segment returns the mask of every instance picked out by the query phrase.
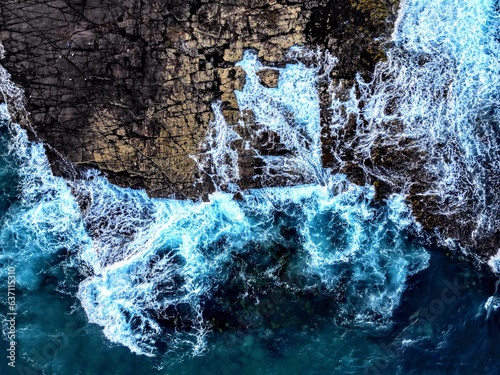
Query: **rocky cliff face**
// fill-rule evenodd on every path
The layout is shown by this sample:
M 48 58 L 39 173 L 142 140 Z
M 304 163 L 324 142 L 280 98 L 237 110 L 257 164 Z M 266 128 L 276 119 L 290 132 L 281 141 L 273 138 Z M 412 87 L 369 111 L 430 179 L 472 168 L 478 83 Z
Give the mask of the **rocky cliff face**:
M 474 211 L 448 217 L 440 214 L 440 202 L 431 196 L 421 198 L 433 181 L 419 172 L 426 161 L 425 151 L 414 148 L 411 139 L 401 139 L 401 145 L 386 146 L 382 138 L 373 145 L 369 160 L 357 153 L 357 122 L 349 118 L 342 130 L 334 135 L 328 132 L 332 91 L 339 97 L 347 96 L 357 73 L 369 79 L 376 63 L 385 58 L 382 46 L 392 31 L 398 8 L 398 0 L 166 0 L 4 0 L 0 5 L 0 38 L 6 50 L 2 63 L 12 75 L 14 81 L 24 88 L 33 131 L 31 135 L 45 142 L 55 172 L 67 176 L 89 167 L 101 169 L 117 185 L 146 189 L 151 196 L 186 198 L 204 197 L 215 190 L 214 181 L 197 163 L 197 157 L 206 151 L 210 122 L 214 120 L 213 102 L 221 101 L 221 112 L 228 124 L 236 124 L 242 118 L 246 125 L 233 128 L 243 141 L 234 143 L 238 149 L 239 185 L 242 189 L 309 182 L 296 176 L 285 181 L 281 175 L 271 176 L 262 167 L 261 155 L 282 155 L 288 152 L 276 134 L 252 135 L 253 114 L 240 111 L 234 91 L 243 88 L 246 73 L 234 64 L 242 59 L 244 50 L 253 49 L 267 68 L 257 73 L 263 87 L 277 86 L 279 71 L 273 68 L 298 60 L 314 66 L 314 59 L 288 55 L 289 48 L 296 45 L 331 53 L 339 59 L 326 80 L 318 82 L 321 105 L 323 166 L 348 174 L 353 182 L 374 184 L 379 199 L 410 184 L 409 197 L 418 220 L 428 229 L 437 228 L 447 236 L 459 239 L 466 246 L 478 245 L 472 240 Z M 495 252 L 498 235 L 484 242 L 485 253 Z M 397 124 L 387 124 L 387 132 L 397 128 Z M 243 140 L 252 144 L 250 149 L 245 148 Z
M 328 50 L 340 58 L 333 75 L 351 80 L 358 71 L 369 75 L 376 61 L 383 57 L 377 37 L 383 37 L 390 31 L 397 7 L 394 0 L 353 1 L 283 0 L 226 0 L 220 1 L 178 0 L 166 1 L 144 0 L 89 0 L 73 1 L 5 0 L 1 5 L 0 37 L 7 53 L 3 65 L 11 72 L 14 81 L 24 88 L 28 99 L 27 106 L 36 135 L 48 145 L 55 171 L 66 175 L 65 168 L 57 167 L 58 152 L 78 167 L 94 167 L 106 172 L 111 181 L 120 185 L 144 188 L 153 196 L 199 197 L 214 190 L 212 181 L 201 173 L 191 155 L 197 155 L 207 135 L 209 122 L 213 119 L 211 103 L 221 99 L 223 113 L 229 123 L 236 123 L 240 116 L 234 90 L 242 87 L 245 79 L 243 70 L 233 65 L 242 58 L 244 49 L 255 49 L 260 59 L 267 65 L 284 65 L 291 60 L 285 56 L 290 46 L 301 45 Z M 259 187 L 259 157 L 247 154 L 241 168 L 241 188 Z M 277 78 L 263 72 L 263 84 L 274 85 Z M 279 147 L 269 145 L 268 153 L 279 152 Z

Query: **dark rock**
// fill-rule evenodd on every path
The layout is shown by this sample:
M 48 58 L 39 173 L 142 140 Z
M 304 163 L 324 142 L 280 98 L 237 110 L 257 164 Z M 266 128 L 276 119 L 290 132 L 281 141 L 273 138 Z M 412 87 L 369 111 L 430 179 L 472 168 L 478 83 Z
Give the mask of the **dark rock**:
M 292 45 L 317 45 L 342 55 L 337 75 L 363 70 L 368 75 L 374 61 L 363 60 L 358 52 L 360 41 L 365 51 L 379 44 L 373 40 L 391 25 L 384 20 L 392 11 L 377 13 L 364 2 L 359 11 L 350 11 L 359 5 L 349 0 L 320 2 L 312 0 L 287 1 L 281 0 L 262 1 L 234 0 L 215 1 L 179 0 L 164 2 L 136 0 L 93 0 L 68 2 L 63 0 L 6 0 L 1 3 L 0 36 L 6 51 L 3 64 L 11 73 L 14 81 L 26 90 L 27 106 L 36 136 L 66 157 L 77 168 L 98 168 L 105 172 L 112 182 L 124 186 L 144 187 L 151 196 L 200 197 L 215 189 L 210 179 L 202 174 L 192 156 L 199 154 L 213 116 L 211 105 L 215 100 L 222 100 L 227 123 L 236 124 L 241 117 L 234 93 L 244 85 L 244 72 L 233 64 L 241 59 L 244 49 L 255 49 L 264 64 L 282 66 L 291 60 L 285 56 Z M 260 187 L 262 179 L 254 178 L 262 162 L 250 154 L 242 163 L 241 188 Z M 364 16 L 373 20 L 374 27 L 363 25 L 367 30 L 356 29 L 357 23 L 345 31 L 336 14 L 340 8 L 345 19 L 354 12 L 358 24 Z M 278 75 L 276 70 L 266 70 L 261 75 L 263 85 L 276 86 Z M 284 181 L 266 178 L 266 185 L 280 185 Z M 54 168 L 55 173 L 66 175 L 64 168 Z M 279 147 L 268 152 L 286 152 Z M 387 4 L 377 3 L 381 9 Z
M 332 86 L 338 98 L 347 98 L 357 73 L 369 80 L 376 63 L 385 59 L 382 43 L 389 37 L 397 12 L 398 0 L 224 0 L 220 1 L 176 0 L 161 2 L 150 0 L 3 0 L 0 5 L 0 38 L 5 48 L 3 64 L 11 74 L 14 81 L 26 91 L 26 105 L 17 91 L 10 93 L 10 104 L 15 116 L 30 132 L 30 136 L 45 141 L 55 174 L 73 178 L 82 168 L 97 168 L 105 172 L 111 181 L 119 185 L 145 189 L 152 196 L 187 198 L 205 197 L 215 189 L 213 180 L 199 169 L 194 157 L 203 153 L 203 144 L 209 132 L 209 122 L 215 119 L 210 103 L 222 100 L 222 113 L 230 125 L 245 119 L 245 126 L 233 127 L 242 139 L 235 143 L 239 153 L 240 189 L 308 183 L 291 171 L 286 179 L 271 170 L 265 170 L 261 155 L 286 156 L 289 152 L 272 131 L 252 138 L 249 134 L 255 126 L 251 113 L 240 113 L 234 92 L 243 88 L 246 73 L 234 64 L 242 58 L 244 50 L 253 48 L 266 66 L 279 67 L 296 60 L 287 56 L 288 49 L 297 44 L 328 51 L 339 59 L 329 78 L 318 81 L 322 124 L 329 125 Z M 357 151 L 359 126 L 357 118 L 349 118 L 343 129 L 333 136 L 326 126 L 322 126 L 323 165 L 337 172 L 347 173 L 354 183 L 375 185 L 377 199 L 384 199 L 412 181 L 408 199 L 418 220 L 429 230 L 439 229 L 444 236 L 460 239 L 465 246 L 473 245 L 473 210 L 445 217 L 439 213 L 442 206 L 448 204 L 432 196 L 422 195 L 434 181 L 420 172 L 426 161 L 425 150 L 419 150 L 409 138 L 399 147 L 377 140 L 368 159 Z M 266 69 L 259 72 L 262 85 L 276 88 L 279 78 L 279 70 Z M 481 244 L 489 255 L 498 247 L 498 237 L 491 236 Z M 302 62 L 311 65 L 316 63 L 304 58 Z M 399 124 L 386 124 L 389 130 Z M 25 104 L 29 118 L 22 108 Z

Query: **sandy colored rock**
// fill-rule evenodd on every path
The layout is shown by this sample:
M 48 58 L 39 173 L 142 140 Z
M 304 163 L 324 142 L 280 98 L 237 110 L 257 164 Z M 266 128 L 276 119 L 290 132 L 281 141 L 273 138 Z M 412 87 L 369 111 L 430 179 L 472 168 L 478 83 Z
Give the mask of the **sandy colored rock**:
M 256 73 L 259 77 L 261 84 L 269 88 L 273 88 L 278 86 L 279 76 L 279 71 L 275 69 L 263 69 Z
M 236 142 L 241 189 L 305 183 L 290 170 L 288 179 L 265 175 L 259 155 L 287 155 L 288 151 L 272 131 L 252 138 L 255 127 L 251 112 L 240 113 L 234 91 L 243 89 L 246 73 L 234 64 L 242 59 L 245 50 L 253 49 L 268 68 L 259 72 L 262 85 L 275 88 L 280 80 L 277 68 L 297 60 L 287 55 L 290 46 L 299 45 L 330 52 L 338 61 L 328 80 L 317 82 L 321 105 L 323 166 L 347 174 L 354 183 L 375 185 L 377 199 L 383 199 L 411 180 L 410 202 L 418 220 L 429 230 L 437 228 L 450 237 L 461 238 L 465 244 L 472 238 L 468 218 L 439 216 L 440 202 L 431 196 L 421 197 L 430 184 L 419 172 L 426 159 L 425 153 L 411 151 L 411 140 L 402 147 L 386 147 L 382 141 L 375 141 L 369 161 L 356 152 L 356 119 L 350 119 L 334 137 L 328 130 L 332 91 L 339 98 L 347 98 L 357 72 L 369 81 L 376 63 L 386 58 L 382 46 L 391 33 L 398 6 L 398 0 L 171 0 L 162 2 L 150 0 L 93 0 L 68 2 L 64 0 L 3 0 L 0 4 L 0 39 L 4 46 L 2 63 L 25 91 L 29 116 L 34 131 L 29 136 L 44 141 L 55 173 L 73 178 L 81 168 L 99 168 L 117 185 L 145 189 L 152 196 L 200 199 L 214 191 L 213 181 L 199 169 L 196 158 L 205 151 L 210 122 L 215 119 L 211 104 L 220 102 L 223 117 L 241 139 Z M 12 93 L 11 106 L 15 117 L 30 129 L 20 95 Z M 371 174 L 373 168 L 383 169 L 392 176 L 393 187 Z M 345 162 L 339 169 L 332 151 L 332 145 L 349 145 L 340 151 Z M 490 252 L 497 247 L 499 235 L 486 244 Z M 305 65 L 315 62 L 302 59 Z
M 242 138 L 253 126 L 249 113 L 240 113 L 234 91 L 243 89 L 245 72 L 235 64 L 247 49 L 253 49 L 265 65 L 283 67 L 297 58 L 286 56 L 290 47 L 296 45 L 322 48 L 339 57 L 339 64 L 332 74 L 348 81 L 358 72 L 368 76 L 380 54 L 380 43 L 389 33 L 397 9 L 392 1 L 243 0 L 204 1 L 182 0 L 159 2 L 148 0 L 90 0 L 69 5 L 65 0 L 4 0 L 0 5 L 0 36 L 5 48 L 5 58 L 2 62 L 12 75 L 14 81 L 23 87 L 29 100 L 27 106 L 36 136 L 46 143 L 55 173 L 74 177 L 75 171 L 65 171 L 66 163 L 57 161 L 61 154 L 80 170 L 89 167 L 103 170 L 111 181 L 119 185 L 143 188 L 152 196 L 195 198 L 203 197 L 215 190 L 211 179 L 200 170 L 195 160 L 204 150 L 210 122 L 215 119 L 211 104 L 221 101 L 221 110 L 228 124 L 237 124 L 244 119 L 248 128 L 238 130 Z M 301 183 L 262 176 L 261 161 L 257 155 L 249 154 L 240 143 L 241 189 L 268 186 Z M 265 140 L 253 139 L 252 148 L 261 148 L 262 154 L 281 155 L 287 152 L 276 136 Z M 279 78 L 278 70 L 267 69 L 259 73 L 263 85 L 276 88 Z M 329 96 L 323 95 L 321 100 L 328 104 Z M 327 109 L 323 108 L 323 117 L 328 118 Z

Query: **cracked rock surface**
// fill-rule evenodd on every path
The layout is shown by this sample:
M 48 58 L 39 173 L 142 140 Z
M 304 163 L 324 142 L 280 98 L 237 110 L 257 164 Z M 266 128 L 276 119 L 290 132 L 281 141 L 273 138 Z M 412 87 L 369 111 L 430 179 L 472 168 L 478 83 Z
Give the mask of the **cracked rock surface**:
M 415 146 L 413 140 L 401 138 L 398 144 L 387 145 L 382 138 L 375 141 L 367 160 L 358 149 L 360 125 L 351 117 L 336 135 L 328 132 L 331 116 L 332 86 L 338 99 L 347 99 L 357 73 L 369 81 L 376 63 L 385 59 L 383 44 L 392 32 L 398 8 L 398 0 L 119 0 L 3 0 L 0 4 L 0 40 L 4 47 L 2 64 L 10 73 L 14 82 L 24 89 L 29 120 L 17 107 L 11 109 L 16 119 L 32 131 L 30 136 L 44 142 L 55 174 L 71 177 L 86 168 L 96 168 L 106 173 L 110 181 L 121 186 L 145 189 L 151 197 L 204 198 L 215 190 L 214 179 L 198 167 L 197 157 L 207 152 L 207 141 L 215 115 L 211 104 L 220 102 L 221 114 L 236 133 L 234 145 L 238 154 L 239 189 L 309 183 L 298 175 L 271 174 L 263 166 L 262 156 L 284 156 L 289 152 L 274 132 L 256 135 L 253 113 L 238 109 L 235 90 L 241 90 L 245 83 L 245 70 L 234 65 L 242 59 L 245 50 L 254 50 L 265 68 L 257 73 L 262 87 L 277 87 L 280 67 L 297 59 L 286 54 L 293 45 L 329 53 L 337 58 L 337 63 L 329 75 L 328 82 L 318 82 L 322 130 L 321 139 L 323 167 L 347 174 L 353 183 L 374 185 L 377 199 L 384 199 L 394 192 L 405 192 L 417 220 L 429 231 L 437 230 L 447 238 L 453 238 L 466 247 L 476 247 L 483 256 L 496 253 L 500 230 L 478 238 L 474 237 L 476 215 L 472 198 L 463 210 L 453 215 L 442 215 L 446 210 L 439 198 L 424 193 L 432 190 L 435 180 L 420 172 L 427 161 L 426 151 Z M 387 134 L 397 133 L 398 124 L 387 124 Z M 303 63 L 314 64 L 305 57 Z
M 168 1 L 148 0 L 4 0 L 0 5 L 0 38 L 6 50 L 2 63 L 12 75 L 13 81 L 26 90 L 27 106 L 36 136 L 46 143 L 54 170 L 58 174 L 69 175 L 60 154 L 78 168 L 94 167 L 106 172 L 111 181 L 119 185 L 146 189 L 151 196 L 194 198 L 204 196 L 214 190 L 213 182 L 200 172 L 192 155 L 197 155 L 207 135 L 209 123 L 214 117 L 210 103 L 221 99 L 223 113 L 228 123 L 235 124 L 241 117 L 234 91 L 243 87 L 246 73 L 234 64 L 242 58 L 245 49 L 254 49 L 263 63 L 269 66 L 281 66 L 291 61 L 285 56 L 290 47 L 297 45 L 327 50 L 340 59 L 333 73 L 339 79 L 352 80 L 357 71 L 369 76 L 376 61 L 384 58 L 379 42 L 374 39 L 389 34 L 398 8 L 395 0 L 338 1 L 300 0 L 172 0 Z M 241 189 L 259 187 L 259 157 L 250 157 L 243 161 Z M 272 68 L 261 74 L 262 84 L 269 87 L 277 86 L 278 75 Z M 267 152 L 281 152 L 278 144 Z

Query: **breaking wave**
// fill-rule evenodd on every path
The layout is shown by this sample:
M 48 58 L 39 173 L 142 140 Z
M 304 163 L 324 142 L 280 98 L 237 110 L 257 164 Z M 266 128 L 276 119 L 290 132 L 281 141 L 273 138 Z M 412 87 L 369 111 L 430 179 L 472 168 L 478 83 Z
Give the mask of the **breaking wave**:
M 331 150 L 341 164 L 345 161 L 346 147 L 352 147 L 359 163 L 366 173 L 392 185 L 401 186 L 403 191 L 436 202 L 429 209 L 444 217 L 453 217 L 463 228 L 472 227 L 471 238 L 476 243 L 493 236 L 500 225 L 500 177 L 498 173 L 500 166 L 499 124 L 500 116 L 500 18 L 497 1 L 408 0 L 403 2 L 387 54 L 387 61 L 377 65 L 373 81 L 367 82 L 359 77 L 347 100 L 336 98 L 332 104 L 333 117 L 331 127 L 332 134 L 339 134 L 345 124 L 354 119 L 356 126 L 356 139 Z M 405 162 L 404 169 L 369 161 L 376 159 L 377 147 L 413 154 L 411 162 Z M 408 180 L 408 169 L 413 169 L 412 174 L 418 174 L 418 180 Z M 453 238 L 453 232 L 444 235 Z
M 227 287 L 237 280 L 242 299 L 251 298 L 257 305 L 261 296 L 279 288 L 303 293 L 313 290 L 336 303 L 336 315 L 331 318 L 340 324 L 385 327 L 398 306 L 409 277 L 428 266 L 429 256 L 425 249 L 409 240 L 409 232 L 419 232 L 402 195 L 394 194 L 383 202 L 375 201 L 373 187 L 353 185 L 343 174 L 333 174 L 321 166 L 319 98 L 316 87 L 319 69 L 298 63 L 279 68 L 280 78 L 276 89 L 262 86 L 255 73 L 264 67 L 250 51 L 239 64 L 247 73 L 245 87 L 236 94 L 241 111 L 252 110 L 259 131 L 273 130 L 291 153 L 279 157 L 262 155 L 268 175 L 277 170 L 292 181 L 298 176 L 307 183 L 296 187 L 268 188 L 239 192 L 235 125 L 226 124 L 219 105 L 215 104 L 214 132 L 207 141 L 213 168 L 210 172 L 216 185 L 227 184 L 229 192 L 216 191 L 207 202 L 181 201 L 149 198 L 145 192 L 116 187 L 92 170 L 85 177 L 72 182 L 53 176 L 42 145 L 28 141 L 26 133 L 8 119 L 6 108 L 2 106 L 2 133 L 7 134 L 11 175 L 15 175 L 20 199 L 8 202 L 0 236 L 4 245 L 1 262 L 19 264 L 19 287 L 34 291 L 42 281 L 39 265 L 55 257 L 63 258 L 63 265 L 81 271 L 76 294 L 90 321 L 101 326 L 108 340 L 127 346 L 132 352 L 149 356 L 184 349 L 195 355 L 205 351 L 213 320 L 208 318 L 232 291 Z M 357 127 L 356 154 L 362 159 L 371 159 L 374 144 L 397 145 L 404 138 L 412 140 L 414 147 L 427 152 L 423 172 L 433 188 L 420 193 L 439 197 L 453 213 L 460 213 L 465 201 L 474 199 L 477 233 L 489 233 L 498 227 L 498 133 L 500 65 L 498 43 L 498 14 L 495 1 L 404 1 L 387 62 L 378 65 L 373 82 L 365 83 L 360 77 L 348 101 L 336 98 L 332 104 L 333 118 L 330 131 L 334 134 L 354 117 Z M 393 184 L 406 177 L 375 168 L 366 171 Z M 341 164 L 344 160 L 341 148 L 332 150 Z M 324 62 L 332 66 L 334 59 Z
M 299 187 L 255 190 L 244 193 L 240 201 L 227 193 L 214 193 L 208 203 L 148 198 L 145 192 L 119 188 L 108 183 L 106 179 L 90 171 L 85 179 L 72 182 L 53 176 L 41 145 L 29 142 L 24 131 L 17 126 L 3 121 L 3 127 L 10 126 L 13 136 L 10 142 L 16 161 L 22 198 L 19 204 L 10 208 L 1 238 L 16 236 L 15 240 L 3 241 L 14 245 L 3 254 L 3 261 L 31 265 L 23 268 L 20 285 L 33 289 L 40 281 L 35 271 L 44 257 L 67 254 L 66 267 L 79 267 L 84 278 L 78 287 L 77 295 L 91 322 L 101 325 L 108 340 L 128 346 L 133 352 L 150 356 L 160 352 L 185 348 L 195 355 L 206 348 L 206 335 L 211 329 L 204 307 L 215 291 L 219 291 L 235 277 L 247 282 L 246 299 L 254 288 L 251 272 L 233 266 L 239 258 L 254 254 L 270 291 L 279 287 L 298 290 L 321 288 L 322 293 L 338 300 L 338 319 L 344 324 L 387 324 L 401 296 L 407 277 L 427 266 L 428 254 L 424 249 L 406 241 L 406 230 L 412 223 L 411 215 L 399 195 L 382 205 L 373 201 L 373 188 L 353 185 L 341 174 L 331 178 L 328 186 L 311 185 Z M 263 261 L 281 246 L 294 249 L 298 256 L 291 260 L 281 257 L 277 263 Z

